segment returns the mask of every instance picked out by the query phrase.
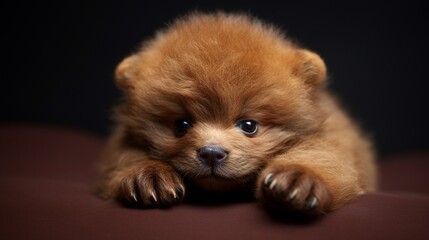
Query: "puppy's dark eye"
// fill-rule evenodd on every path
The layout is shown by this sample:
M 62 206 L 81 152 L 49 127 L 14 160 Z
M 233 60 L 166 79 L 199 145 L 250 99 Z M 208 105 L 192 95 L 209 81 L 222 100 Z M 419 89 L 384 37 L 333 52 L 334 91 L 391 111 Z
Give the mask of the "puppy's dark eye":
M 180 119 L 182 120 L 177 120 L 175 123 L 175 132 L 178 137 L 180 137 L 186 134 L 188 130 L 188 129 L 192 127 L 192 125 L 191 121 L 184 119 Z
M 255 136 L 259 128 L 259 124 L 253 120 L 251 120 L 245 119 L 247 120 L 242 120 L 237 123 L 237 127 L 242 130 L 242 131 L 246 136 L 250 137 Z

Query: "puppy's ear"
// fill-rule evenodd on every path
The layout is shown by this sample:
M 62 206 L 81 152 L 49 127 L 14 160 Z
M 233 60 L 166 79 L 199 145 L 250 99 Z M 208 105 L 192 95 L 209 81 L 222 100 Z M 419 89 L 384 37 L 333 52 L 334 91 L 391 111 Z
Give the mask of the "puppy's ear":
M 116 84 L 123 90 L 129 90 L 133 86 L 132 82 L 135 77 L 135 66 L 138 59 L 138 55 L 132 55 L 122 60 L 122 61 L 117 67 L 115 71 Z
M 302 60 L 299 72 L 299 76 L 304 78 L 307 83 L 317 86 L 326 81 L 327 75 L 327 70 L 324 62 L 319 55 L 315 53 L 308 50 L 302 49 L 301 48 L 300 53 Z

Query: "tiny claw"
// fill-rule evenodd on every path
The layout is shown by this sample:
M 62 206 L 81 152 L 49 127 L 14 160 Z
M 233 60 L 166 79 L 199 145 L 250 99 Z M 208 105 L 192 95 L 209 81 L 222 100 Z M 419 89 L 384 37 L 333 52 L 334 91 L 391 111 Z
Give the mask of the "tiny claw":
M 135 192 L 131 192 L 131 195 L 134 201 L 137 202 L 138 202 Z
M 298 188 L 295 188 L 288 196 L 287 200 L 289 201 L 293 200 L 296 196 L 298 194 L 299 190 Z
M 277 180 L 275 179 L 270 183 L 269 188 L 271 191 L 273 189 L 277 182 Z
M 273 180 L 273 174 L 271 173 L 269 173 L 264 180 L 264 184 L 268 186 L 269 185 L 270 185 Z
M 307 205 L 307 209 L 310 210 L 314 209 L 317 205 L 318 200 L 317 199 L 316 197 L 311 197 Z
M 154 202 L 158 202 L 158 201 L 154 193 L 155 192 L 151 192 L 151 197 Z
M 184 188 L 181 184 L 180 187 L 176 187 L 175 190 L 176 193 L 179 198 L 183 196 L 184 194 Z
M 172 194 L 174 199 L 178 199 L 178 197 L 175 190 L 172 188 L 170 190 Z

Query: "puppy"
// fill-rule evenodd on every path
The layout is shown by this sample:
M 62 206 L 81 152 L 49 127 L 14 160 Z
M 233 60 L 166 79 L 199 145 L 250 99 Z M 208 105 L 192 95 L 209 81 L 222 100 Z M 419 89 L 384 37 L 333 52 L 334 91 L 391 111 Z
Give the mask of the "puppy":
M 337 209 L 366 192 L 374 190 L 376 176 L 371 145 L 345 113 L 341 109 L 325 87 L 327 75 L 323 60 L 316 54 L 300 47 L 286 38 L 279 30 L 248 16 L 220 13 L 210 14 L 194 14 L 178 20 L 143 45 L 141 49 L 121 62 L 116 70 L 116 82 L 125 95 L 122 104 L 117 108 L 116 115 L 117 127 L 111 138 L 101 167 L 102 173 L 100 192 L 102 196 L 148 207 L 170 206 L 184 198 L 187 192 L 184 180 L 200 188 L 210 191 L 226 191 L 245 188 L 253 190 L 257 200 L 267 207 L 319 214 Z

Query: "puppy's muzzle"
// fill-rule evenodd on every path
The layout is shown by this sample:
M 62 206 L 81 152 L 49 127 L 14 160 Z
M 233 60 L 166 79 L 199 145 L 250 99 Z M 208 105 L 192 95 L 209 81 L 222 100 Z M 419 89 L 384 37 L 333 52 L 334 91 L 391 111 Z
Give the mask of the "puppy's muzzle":
M 219 166 L 222 162 L 228 158 L 228 154 L 226 150 L 223 148 L 219 146 L 204 146 L 198 150 L 198 154 L 197 155 L 199 160 L 205 165 L 213 169 L 214 169 Z

